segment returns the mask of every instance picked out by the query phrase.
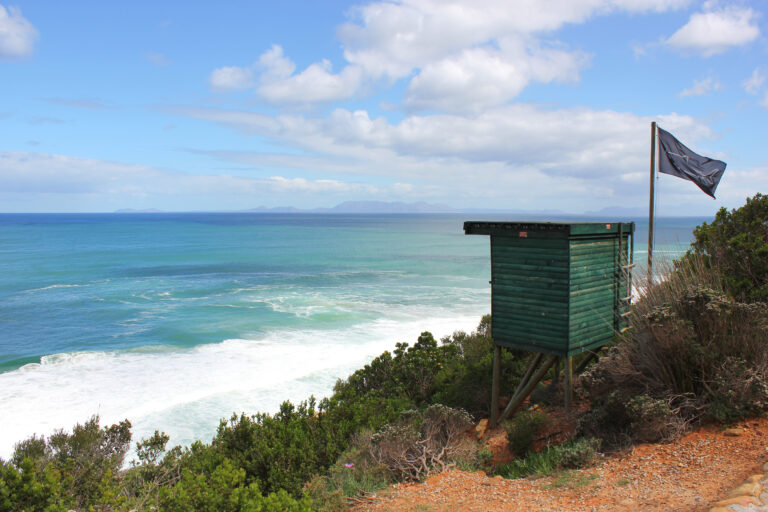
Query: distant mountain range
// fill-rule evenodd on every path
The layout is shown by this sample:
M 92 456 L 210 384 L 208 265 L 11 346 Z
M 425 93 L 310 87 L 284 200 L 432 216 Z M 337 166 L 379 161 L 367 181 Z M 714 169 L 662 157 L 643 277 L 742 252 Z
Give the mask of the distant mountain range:
M 543 216 L 552 217 L 556 216 L 571 217 L 577 216 L 598 217 L 642 217 L 647 215 L 647 211 L 641 208 L 608 207 L 597 211 L 589 211 L 582 214 L 570 214 L 561 210 L 529 210 L 474 208 L 458 209 L 448 205 L 419 202 L 408 203 L 402 202 L 366 201 L 347 201 L 330 208 L 324 208 L 302 209 L 291 206 L 273 207 L 261 206 L 245 210 L 237 210 L 241 212 L 266 213 L 282 214 L 287 213 L 332 214 L 407 214 L 430 213 L 496 214 L 513 214 L 527 217 L 534 216 Z M 164 213 L 158 209 L 119 209 L 114 213 Z

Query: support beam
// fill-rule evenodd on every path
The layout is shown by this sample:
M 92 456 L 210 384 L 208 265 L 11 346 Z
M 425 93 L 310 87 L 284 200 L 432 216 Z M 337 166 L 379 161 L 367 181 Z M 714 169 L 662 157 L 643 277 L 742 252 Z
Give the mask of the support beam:
M 543 356 L 541 353 L 537 353 L 532 361 L 529 366 L 521 380 L 515 392 L 512 396 L 512 401 L 521 392 L 528 383 L 532 375 L 536 368 L 539 364 Z
M 501 373 L 501 346 L 494 345 L 493 367 L 491 395 L 491 403 L 490 412 L 491 420 L 490 424 L 491 428 L 495 427 L 498 420 L 499 406 L 500 375 Z
M 526 385 L 515 394 L 500 416 L 499 421 L 504 420 L 516 411 L 540 381 L 544 375 L 552 366 L 557 358 L 557 356 L 549 356 L 533 375 L 530 378 Z
M 582 360 L 574 371 L 577 375 L 578 374 L 582 373 L 592 360 L 593 361 L 597 356 L 599 349 L 596 351 L 590 351 L 584 359 Z
M 565 406 L 566 410 L 570 410 L 572 406 L 573 398 L 573 358 L 569 356 L 565 358 L 564 372 L 565 374 Z

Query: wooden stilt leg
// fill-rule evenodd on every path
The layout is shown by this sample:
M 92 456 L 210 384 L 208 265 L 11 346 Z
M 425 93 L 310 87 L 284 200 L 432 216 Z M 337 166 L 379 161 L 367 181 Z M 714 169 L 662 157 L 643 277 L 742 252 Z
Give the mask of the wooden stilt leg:
M 495 344 L 494 348 L 493 369 L 492 378 L 491 399 L 490 412 L 491 420 L 490 424 L 491 428 L 495 427 L 498 421 L 499 405 L 498 403 L 499 399 L 500 377 L 501 369 L 501 347 Z

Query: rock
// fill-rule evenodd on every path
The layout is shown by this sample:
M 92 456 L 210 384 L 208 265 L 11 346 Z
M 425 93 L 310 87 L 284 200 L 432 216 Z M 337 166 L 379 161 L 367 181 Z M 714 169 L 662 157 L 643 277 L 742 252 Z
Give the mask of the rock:
M 717 506 L 710 509 L 709 508 L 709 512 L 733 512 L 732 509 L 731 509 L 724 507 Z
M 481 419 L 475 428 L 477 435 L 478 438 L 481 438 L 485 433 L 488 427 L 488 419 Z
M 741 428 L 728 428 L 723 431 L 723 434 L 728 437 L 736 437 L 741 436 L 744 432 L 745 431 Z
M 739 505 L 745 507 L 751 504 L 756 505 L 760 505 L 760 502 L 753 496 L 744 495 L 736 497 L 727 499 L 719 501 L 713 505 L 716 507 L 727 507 L 731 505 Z
M 749 483 L 758 483 L 765 479 L 765 476 L 762 474 L 754 474 L 747 478 L 746 482 Z
M 628 507 L 636 507 L 638 503 L 631 499 L 627 498 L 620 500 L 617 504 L 621 506 Z
M 758 483 L 744 483 L 733 490 L 726 496 L 729 498 L 733 498 L 739 496 L 759 496 L 762 490 L 762 486 Z
M 763 471 L 768 472 L 768 462 L 766 462 L 763 466 Z

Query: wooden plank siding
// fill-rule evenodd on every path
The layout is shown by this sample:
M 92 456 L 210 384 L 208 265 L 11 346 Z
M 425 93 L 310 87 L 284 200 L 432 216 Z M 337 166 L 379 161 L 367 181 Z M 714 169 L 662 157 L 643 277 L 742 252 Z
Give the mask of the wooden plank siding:
M 621 299 L 629 294 L 627 269 L 630 259 L 630 243 L 634 230 L 634 223 L 546 223 L 524 222 L 467 222 L 464 226 L 466 234 L 491 235 L 492 336 L 496 345 L 566 357 L 597 348 L 609 342 L 622 325 L 622 314 L 629 305 Z

